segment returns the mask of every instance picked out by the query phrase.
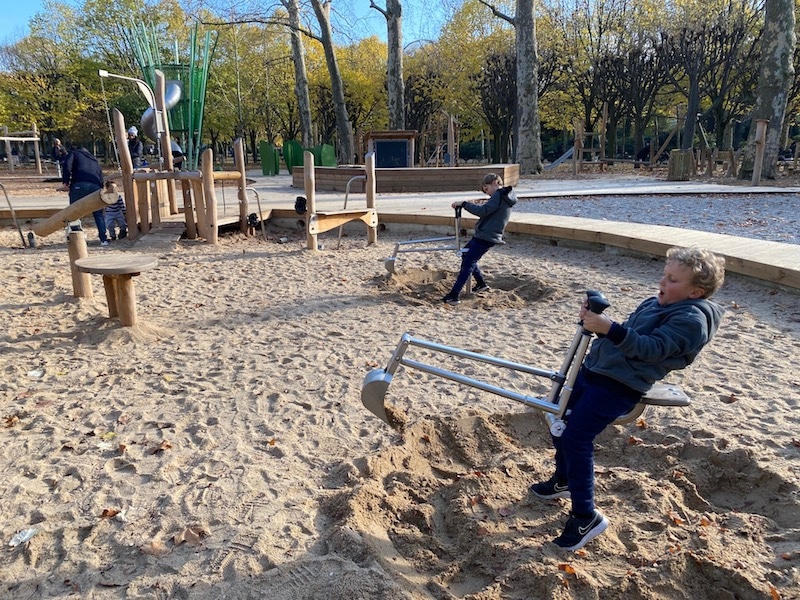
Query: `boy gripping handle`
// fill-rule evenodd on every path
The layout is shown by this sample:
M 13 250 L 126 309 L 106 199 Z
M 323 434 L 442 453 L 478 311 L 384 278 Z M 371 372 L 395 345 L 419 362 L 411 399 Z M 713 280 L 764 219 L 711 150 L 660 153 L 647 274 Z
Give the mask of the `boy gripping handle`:
M 556 450 L 555 472 L 549 480 L 531 485 L 531 494 L 544 499 L 571 498 L 572 508 L 563 533 L 553 541 L 559 546 L 571 550 L 577 550 L 607 529 L 609 522 L 594 506 L 594 439 L 614 420 L 630 411 L 645 393 L 668 373 L 688 366 L 717 331 L 723 312 L 720 306 L 709 300 L 724 282 L 724 258 L 698 248 L 672 248 L 667 253 L 667 258 L 657 295 L 646 300 L 620 325 L 605 315 L 594 313 L 584 303 L 579 314 L 584 328 L 597 334 L 577 376 L 565 415 L 566 426 L 561 436 L 552 438 Z

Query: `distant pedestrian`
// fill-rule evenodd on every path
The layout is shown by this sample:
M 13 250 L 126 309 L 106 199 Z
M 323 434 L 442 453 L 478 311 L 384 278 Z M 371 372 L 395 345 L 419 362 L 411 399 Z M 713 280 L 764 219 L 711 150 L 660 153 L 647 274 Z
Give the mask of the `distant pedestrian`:
M 128 147 L 130 155 L 134 168 L 139 168 L 143 166 L 143 144 L 138 135 L 137 127 L 133 126 L 128 129 Z
M 126 220 L 124 199 L 118 192 L 116 183 L 112 181 L 105 182 L 105 191 L 109 194 L 117 194 L 117 199 L 115 203 L 106 206 L 104 210 L 105 224 L 109 237 L 112 241 L 117 239 L 116 227 L 120 228 L 118 236 L 120 240 L 126 238 L 128 234 L 128 228 Z

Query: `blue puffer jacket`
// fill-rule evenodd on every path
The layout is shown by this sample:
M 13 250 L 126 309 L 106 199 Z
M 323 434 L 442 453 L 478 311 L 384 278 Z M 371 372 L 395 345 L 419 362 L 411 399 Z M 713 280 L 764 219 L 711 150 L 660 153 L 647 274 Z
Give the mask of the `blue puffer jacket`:
M 607 376 L 645 394 L 658 381 L 664 378 L 668 372 L 684 368 L 692 362 L 717 331 L 724 309 L 708 299 L 689 299 L 664 306 L 659 304 L 655 296 L 644 301 L 622 325 L 614 323 L 606 336 L 597 338 L 584 362 L 584 366 L 593 372 Z
M 474 237 L 489 242 L 496 244 L 504 243 L 502 237 L 505 229 L 510 219 L 512 207 L 516 204 L 517 200 L 511 186 L 498 189 L 484 204 L 475 204 L 468 202 L 463 202 L 463 208 L 479 218 L 475 228 Z

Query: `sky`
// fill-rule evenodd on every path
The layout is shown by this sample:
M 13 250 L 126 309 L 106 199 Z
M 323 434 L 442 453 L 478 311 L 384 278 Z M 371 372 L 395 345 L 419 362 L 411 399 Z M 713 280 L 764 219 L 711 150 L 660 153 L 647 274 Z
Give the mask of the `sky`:
M 433 8 L 437 2 L 430 2 L 410 0 L 404 3 L 403 36 L 405 44 L 415 40 L 435 38 L 441 24 L 439 11 Z M 25 36 L 28 32 L 28 22 L 33 15 L 43 10 L 43 0 L 0 0 L 3 6 L 0 10 L 0 44 L 12 42 Z M 333 3 L 334 11 L 338 9 L 342 16 L 355 24 L 356 35 L 361 38 L 373 34 L 385 40 L 386 36 L 385 19 L 376 11 L 369 8 L 369 0 L 346 0 Z M 378 0 L 376 4 L 385 6 L 385 2 Z M 338 43 L 346 43 L 346 40 L 339 40 Z
M 4 0 L 2 11 L 3 18 L 0 18 L 0 43 L 4 43 L 13 41 L 22 37 L 27 33 L 27 28 L 29 20 L 35 13 L 42 10 L 42 0 L 26 0 L 22 1 L 12 0 Z

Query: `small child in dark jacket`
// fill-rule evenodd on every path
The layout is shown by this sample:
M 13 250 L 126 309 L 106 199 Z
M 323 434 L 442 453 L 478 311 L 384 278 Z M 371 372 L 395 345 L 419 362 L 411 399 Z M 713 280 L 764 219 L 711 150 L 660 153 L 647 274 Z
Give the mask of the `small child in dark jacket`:
M 518 200 L 510 187 L 503 187 L 502 178 L 493 172 L 484 177 L 481 187 L 482 191 L 491 197 L 485 203 L 476 204 L 465 201 L 452 202 L 452 208 L 461 208 L 479 217 L 473 238 L 462 248 L 460 271 L 451 290 L 441 301 L 450 305 L 458 304 L 461 291 L 472 275 L 476 279 L 474 291 L 478 293 L 487 291 L 489 288 L 478 265 L 478 261 L 495 245 L 504 243 L 502 236 L 510 218 L 512 208 Z
M 592 313 L 584 303 L 579 314 L 584 328 L 597 334 L 579 372 L 568 403 L 563 434 L 552 439 L 556 450 L 555 472 L 549 480 L 531 485 L 531 494 L 544 499 L 571 498 L 572 509 L 564 531 L 554 542 L 559 546 L 571 550 L 577 550 L 607 529 L 609 522 L 594 506 L 594 438 L 617 418 L 631 411 L 645 393 L 668 373 L 688 366 L 717 331 L 723 312 L 720 306 L 709 300 L 724 282 L 724 258 L 698 248 L 670 248 L 657 295 L 646 300 L 620 325 L 603 314 Z
M 105 222 L 110 240 L 116 240 L 117 238 L 115 227 L 119 226 L 119 239 L 125 239 L 128 234 L 128 228 L 125 215 L 125 207 L 122 195 L 118 193 L 116 182 L 110 181 L 105 183 L 105 191 L 109 194 L 118 194 L 117 200 L 114 204 L 107 205 L 104 210 Z

